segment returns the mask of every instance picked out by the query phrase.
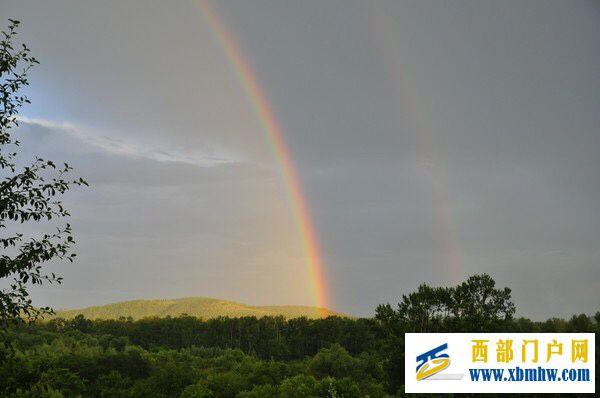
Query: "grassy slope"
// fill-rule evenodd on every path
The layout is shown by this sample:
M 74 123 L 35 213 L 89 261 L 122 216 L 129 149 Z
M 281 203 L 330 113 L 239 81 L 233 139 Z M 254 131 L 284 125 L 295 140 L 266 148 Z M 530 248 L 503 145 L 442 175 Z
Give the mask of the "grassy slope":
M 208 298 L 184 298 L 169 300 L 137 300 L 121 302 L 99 306 L 95 306 L 81 309 L 74 309 L 58 310 L 55 317 L 72 318 L 79 314 L 83 314 L 87 319 L 113 319 L 130 316 L 135 319 L 147 317 L 158 317 L 175 316 L 186 314 L 206 319 L 222 316 L 236 317 L 245 316 L 272 316 L 281 315 L 287 318 L 294 318 L 304 316 L 311 318 L 318 317 L 317 308 L 308 306 L 251 306 L 230 301 Z M 348 316 L 330 310 L 326 310 L 327 315 Z

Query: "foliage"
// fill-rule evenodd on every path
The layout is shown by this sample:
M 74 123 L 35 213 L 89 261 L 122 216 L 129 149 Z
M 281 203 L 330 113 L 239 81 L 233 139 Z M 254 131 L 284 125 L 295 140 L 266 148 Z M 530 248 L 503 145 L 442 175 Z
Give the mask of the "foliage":
M 67 164 L 58 167 L 53 161 L 36 158 L 27 166 L 22 167 L 18 166 L 16 148 L 20 143 L 12 137 L 12 129 L 18 126 L 18 113 L 21 107 L 30 101 L 19 92 L 29 84 L 27 73 L 38 61 L 31 55 L 28 47 L 24 44 L 17 46 L 14 42 L 19 22 L 10 19 L 10 25 L 0 41 L 0 169 L 2 173 L 0 180 L 0 230 L 5 232 L 0 236 L 0 280 L 9 279 L 8 287 L 0 289 L 0 331 L 5 330 L 11 323 L 34 320 L 41 314 L 51 312 L 49 307 L 38 308 L 34 307 L 29 297 L 28 284 L 61 283 L 61 278 L 52 273 L 47 273 L 42 270 L 44 264 L 54 259 L 65 259 L 72 261 L 75 254 L 70 251 L 73 241 L 71 225 L 58 223 L 54 231 L 27 238 L 16 229 L 18 225 L 29 222 L 47 222 L 68 217 L 69 213 L 58 198 L 75 185 L 88 184 L 82 179 L 69 179 L 68 175 L 72 168 Z M 48 380 L 58 376 L 48 373 Z
M 426 331 L 454 332 L 460 330 L 476 330 L 465 323 L 477 318 L 450 311 L 430 311 L 426 322 L 419 316 L 412 319 L 386 305 L 376 319 L 353 319 L 338 317 L 319 319 L 271 317 L 219 318 L 204 320 L 188 316 L 143 319 L 89 320 L 80 315 L 72 319 L 58 319 L 30 324 L 14 324 L 9 331 L 14 342 L 15 354 L 6 363 L 0 364 L 0 397 L 61 397 L 65 396 L 114 397 L 207 397 L 215 398 L 251 397 L 381 397 L 404 396 L 404 333 L 417 326 Z M 492 323 L 483 324 L 481 331 L 536 332 L 600 332 L 600 311 L 593 318 L 582 313 L 567 320 L 554 318 L 541 322 L 501 315 Z M 419 298 L 431 303 L 437 289 L 422 285 L 415 293 L 405 297 Z M 470 290 L 494 294 L 485 278 L 470 279 L 483 282 L 486 288 Z M 487 301 L 481 299 L 478 304 L 487 311 Z
M 507 287 L 500 289 L 495 289 L 495 281 L 487 274 L 472 276 L 462 283 L 455 287 L 431 287 L 425 284 L 420 285 L 417 291 L 403 296 L 396 311 L 389 304 L 379 305 L 376 310 L 376 318 L 386 327 L 389 332 L 393 332 L 392 325 L 402 325 L 403 329 L 414 332 L 435 331 L 440 331 L 450 327 L 454 331 L 484 331 L 491 328 L 496 329 L 506 321 L 511 320 L 515 312 L 515 305 L 511 300 L 511 290 Z

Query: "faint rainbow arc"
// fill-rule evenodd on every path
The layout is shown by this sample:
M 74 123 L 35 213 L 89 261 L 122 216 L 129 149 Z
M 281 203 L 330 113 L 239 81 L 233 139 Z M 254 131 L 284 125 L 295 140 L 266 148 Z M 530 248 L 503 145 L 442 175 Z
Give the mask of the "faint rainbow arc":
M 284 139 L 282 130 L 275 114 L 255 74 L 238 45 L 233 35 L 227 28 L 209 1 L 205 0 L 198 0 L 202 15 L 215 41 L 220 47 L 227 61 L 229 67 L 240 84 L 247 100 L 253 111 L 260 125 L 280 171 L 285 188 L 306 257 L 307 265 L 312 292 L 316 305 L 319 309 L 319 315 L 324 316 L 330 304 L 328 295 L 325 269 L 315 229 L 305 196 L 290 153 Z
M 387 57 L 395 72 L 392 78 L 392 85 L 406 109 L 411 118 L 412 127 L 414 132 L 413 138 L 422 155 L 426 160 L 426 169 L 428 174 L 431 193 L 436 206 L 434 210 L 437 231 L 444 253 L 450 276 L 457 283 L 463 278 L 461 265 L 463 261 L 457 239 L 457 228 L 454 222 L 449 206 L 448 190 L 444 183 L 443 173 L 433 160 L 438 157 L 434 147 L 431 132 L 427 129 L 425 116 L 423 111 L 424 107 L 418 99 L 419 97 L 409 85 L 398 44 L 393 44 L 390 38 L 394 37 L 392 30 L 393 23 L 387 13 L 381 9 L 380 1 L 372 1 L 365 13 L 373 18 L 372 24 L 375 28 L 381 53 Z

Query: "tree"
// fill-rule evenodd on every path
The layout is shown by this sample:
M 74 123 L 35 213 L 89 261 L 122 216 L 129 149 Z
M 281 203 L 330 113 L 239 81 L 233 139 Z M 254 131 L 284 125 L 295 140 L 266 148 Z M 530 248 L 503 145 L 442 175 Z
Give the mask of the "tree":
M 20 21 L 10 20 L 8 30 L 2 33 L 0 44 L 0 248 L 0 281 L 8 281 L 8 286 L 0 289 L 0 332 L 4 334 L 7 327 L 12 323 L 35 320 L 41 314 L 53 312 L 49 307 L 36 308 L 28 295 L 30 286 L 45 283 L 59 283 L 63 279 L 42 269 L 51 260 L 62 259 L 73 261 L 75 254 L 70 250 L 74 242 L 70 225 L 60 221 L 70 215 L 59 199 L 65 193 L 75 185 L 88 185 L 82 178 L 69 179 L 72 168 L 67 164 L 59 166 L 52 161 L 37 157 L 23 168 L 16 163 L 27 164 L 21 160 L 17 161 L 17 151 L 20 142 L 13 138 L 12 131 L 19 124 L 18 113 L 23 105 L 30 102 L 20 91 L 29 84 L 28 71 L 39 62 L 33 57 L 25 44 L 18 45 L 14 43 Z M 27 237 L 18 231 L 19 226 L 31 222 L 43 222 L 56 228 L 49 232 Z
M 455 288 L 453 296 L 453 306 L 452 311 L 455 317 L 465 322 L 469 329 L 476 330 L 480 330 L 487 326 L 492 326 L 502 321 L 511 320 L 516 310 L 515 304 L 511 300 L 511 289 L 507 287 L 500 289 L 495 289 L 495 280 L 486 274 L 472 276 Z
M 511 300 L 511 290 L 507 287 L 500 289 L 495 288 L 495 282 L 488 274 L 472 275 L 459 285 L 455 287 L 431 287 L 426 284 L 421 284 L 415 292 L 402 296 L 402 300 L 398 305 L 398 309 L 394 310 L 389 304 L 378 306 L 376 310 L 376 319 L 387 333 L 398 335 L 405 331 L 418 332 L 433 332 L 443 330 L 471 330 L 480 331 L 490 327 L 496 327 L 502 322 L 511 320 L 515 312 L 515 305 Z
M 213 392 L 209 389 L 202 383 L 198 383 L 196 384 L 192 384 L 185 388 L 179 398 L 210 398 L 214 397 Z
M 351 356 L 342 346 L 336 343 L 329 348 L 323 348 L 313 357 L 309 364 L 309 367 L 311 371 L 316 377 L 321 378 L 328 376 L 339 378 L 346 376 L 352 376 L 362 374 L 360 367 L 360 361 Z
M 439 287 L 433 288 L 425 284 L 421 284 L 416 291 L 408 295 L 403 295 L 402 300 L 398 305 L 398 312 L 399 318 L 405 321 L 410 330 L 422 332 L 425 331 L 436 331 L 442 321 L 449 316 L 453 303 L 453 295 L 455 291 L 453 288 Z

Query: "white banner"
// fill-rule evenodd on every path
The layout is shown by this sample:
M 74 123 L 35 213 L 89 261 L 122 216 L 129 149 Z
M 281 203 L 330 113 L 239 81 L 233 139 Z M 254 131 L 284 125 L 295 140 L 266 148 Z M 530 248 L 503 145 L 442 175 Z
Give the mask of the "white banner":
M 411 393 L 595 393 L 595 333 L 406 333 L 405 338 L 405 392 Z

